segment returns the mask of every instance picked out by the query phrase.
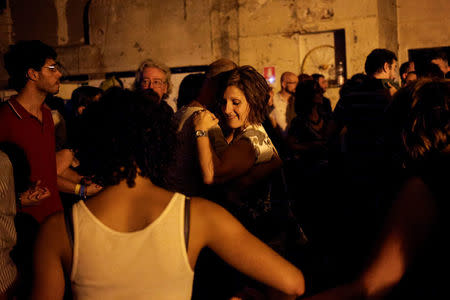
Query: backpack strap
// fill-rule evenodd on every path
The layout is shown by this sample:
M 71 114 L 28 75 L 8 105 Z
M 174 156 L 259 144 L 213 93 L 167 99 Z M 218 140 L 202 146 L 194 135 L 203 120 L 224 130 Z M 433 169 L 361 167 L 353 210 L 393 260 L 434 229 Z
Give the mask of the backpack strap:
M 190 225 L 190 204 L 191 198 L 187 196 L 186 195 L 185 199 L 184 222 L 184 235 L 185 239 L 186 251 L 188 250 L 189 239 Z
M 73 205 L 69 205 L 71 206 L 65 206 L 64 209 L 64 216 L 66 229 L 67 233 L 71 248 L 73 249 L 74 245 L 74 235 L 73 218 L 73 214 L 72 209 Z

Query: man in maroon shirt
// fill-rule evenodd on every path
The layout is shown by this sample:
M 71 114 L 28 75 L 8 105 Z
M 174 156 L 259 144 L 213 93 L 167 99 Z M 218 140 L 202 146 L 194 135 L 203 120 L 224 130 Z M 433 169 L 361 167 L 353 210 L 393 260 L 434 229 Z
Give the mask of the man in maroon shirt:
M 61 73 L 56 62 L 56 52 L 49 46 L 37 40 L 33 41 L 23 41 L 11 46 L 4 57 L 5 67 L 10 76 L 9 81 L 10 86 L 18 91 L 18 95 L 0 106 L 0 141 L 8 141 L 16 144 L 23 148 L 29 161 L 31 169 L 31 180 L 40 183 L 41 189 L 50 191 L 50 196 L 40 200 L 39 204 L 29 207 L 24 207 L 23 211 L 32 215 L 38 222 L 42 222 L 48 215 L 62 209 L 57 186 L 57 177 L 55 153 L 55 147 L 54 126 L 50 110 L 44 103 L 45 97 L 49 94 L 56 94 L 59 90 Z

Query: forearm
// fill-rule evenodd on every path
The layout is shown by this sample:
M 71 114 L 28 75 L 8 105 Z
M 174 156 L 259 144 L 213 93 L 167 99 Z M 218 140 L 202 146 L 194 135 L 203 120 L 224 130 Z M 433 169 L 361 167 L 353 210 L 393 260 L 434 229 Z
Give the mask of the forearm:
M 78 183 L 72 181 L 64 177 L 60 176 L 58 176 L 57 179 L 57 186 L 59 191 L 62 192 L 66 193 L 75 194 L 75 190 L 76 186 Z
M 241 190 L 255 183 L 260 181 L 261 179 L 265 178 L 281 167 L 283 163 L 281 159 L 280 159 L 278 155 L 274 154 L 273 159 L 268 162 L 259 164 L 250 169 L 250 171 L 241 177 L 237 180 L 235 185 L 237 189 Z
M 215 169 L 215 165 L 217 166 L 219 164 L 219 160 L 213 149 L 209 140 L 208 136 L 203 137 L 198 137 L 197 140 L 198 157 L 204 183 L 206 184 L 210 184 L 214 183 Z
M 64 149 L 57 152 L 56 153 L 56 158 L 57 174 L 60 175 L 64 173 L 72 164 L 74 157 L 73 152 L 68 149 Z
M 77 172 L 70 168 L 68 168 L 62 172 L 58 177 L 62 177 L 69 181 L 70 181 L 76 184 L 76 183 L 80 183 L 81 179 L 82 181 L 83 176 L 79 175 Z

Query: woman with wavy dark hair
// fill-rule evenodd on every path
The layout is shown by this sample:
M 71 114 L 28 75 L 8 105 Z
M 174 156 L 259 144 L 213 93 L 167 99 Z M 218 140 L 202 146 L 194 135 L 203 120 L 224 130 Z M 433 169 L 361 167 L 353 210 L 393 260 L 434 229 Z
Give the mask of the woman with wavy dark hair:
M 222 74 L 218 96 L 218 118 L 210 112 L 205 110 L 198 113 L 194 121 L 200 164 L 204 182 L 208 184 L 225 182 L 245 174 L 256 164 L 269 161 L 275 158 L 279 160 L 274 147 L 261 124 L 266 117 L 268 108 L 267 103 L 270 97 L 270 89 L 264 77 L 251 66 L 243 66 Z M 220 158 L 212 148 L 206 134 L 209 129 L 219 123 L 221 119 L 221 127 L 226 133 L 229 146 Z
M 270 88 L 263 76 L 250 66 L 242 66 L 220 75 L 216 115 L 206 110 L 198 113 L 194 119 L 194 125 L 200 166 L 205 184 L 223 184 L 224 192 L 217 197 L 250 231 L 268 243 L 280 253 L 286 251 L 285 237 L 292 224 L 292 231 L 298 230 L 296 222 L 289 208 L 288 197 L 283 181 L 284 177 L 281 168 L 282 163 L 277 151 L 262 124 L 268 114 L 270 94 Z M 215 150 L 206 133 L 218 123 L 228 140 L 228 147 L 220 154 Z M 272 293 L 269 288 L 265 293 Z M 302 231 L 292 233 L 299 234 Z
M 150 93 L 144 96 L 134 92 L 117 89 L 108 92 L 97 102 L 86 108 L 81 121 L 81 128 L 86 133 L 77 150 L 82 174 L 105 187 L 98 195 L 75 204 L 70 213 L 53 215 L 43 225 L 37 241 L 35 260 L 35 281 L 32 299 L 62 299 L 65 287 L 64 276 L 70 277 L 71 286 L 76 299 L 191 299 L 193 272 L 200 250 L 205 247 L 211 248 L 225 261 L 244 273 L 287 294 L 302 295 L 304 288 L 304 280 L 301 272 L 252 235 L 234 218 L 220 206 L 199 197 L 188 198 L 183 195 L 163 189 L 165 174 L 175 141 L 173 125 L 165 119 L 160 106 L 148 99 Z
M 270 97 L 270 89 L 264 77 L 251 66 L 242 66 L 221 75 L 217 97 L 218 109 L 217 116 L 206 110 L 198 113 L 194 120 L 195 134 L 197 141 L 198 155 L 204 183 L 208 184 L 219 183 L 228 183 L 227 190 L 229 207 L 243 216 L 241 220 L 246 222 L 245 214 L 251 219 L 255 219 L 264 214 L 267 209 L 265 201 L 266 191 L 261 187 L 255 189 L 255 184 L 265 178 L 274 171 L 280 168 L 282 164 L 277 152 L 261 123 L 266 117 L 268 109 L 268 101 Z M 206 133 L 211 128 L 220 122 L 221 127 L 227 138 L 229 145 L 221 155 L 217 154 L 210 142 Z M 253 187 L 249 192 L 248 187 Z

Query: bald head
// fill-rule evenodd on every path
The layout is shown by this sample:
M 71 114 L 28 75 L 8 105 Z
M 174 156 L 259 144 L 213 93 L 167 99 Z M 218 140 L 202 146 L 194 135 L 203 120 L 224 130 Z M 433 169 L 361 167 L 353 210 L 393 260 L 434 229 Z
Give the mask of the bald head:
M 237 64 L 230 60 L 225 58 L 222 58 L 215 61 L 209 65 L 205 75 L 206 75 L 206 78 L 212 78 L 223 72 L 229 71 L 236 68 Z
M 197 100 L 199 102 L 203 105 L 209 108 L 214 102 L 218 87 L 218 79 L 219 81 L 218 75 L 220 74 L 237 68 L 237 64 L 228 59 L 222 58 L 211 63 L 206 71 L 205 75 L 205 79 L 199 93 Z
M 281 92 L 284 93 L 294 94 L 295 92 L 296 87 L 298 83 L 298 78 L 294 73 L 290 72 L 284 72 L 281 76 L 280 80 L 281 84 Z

